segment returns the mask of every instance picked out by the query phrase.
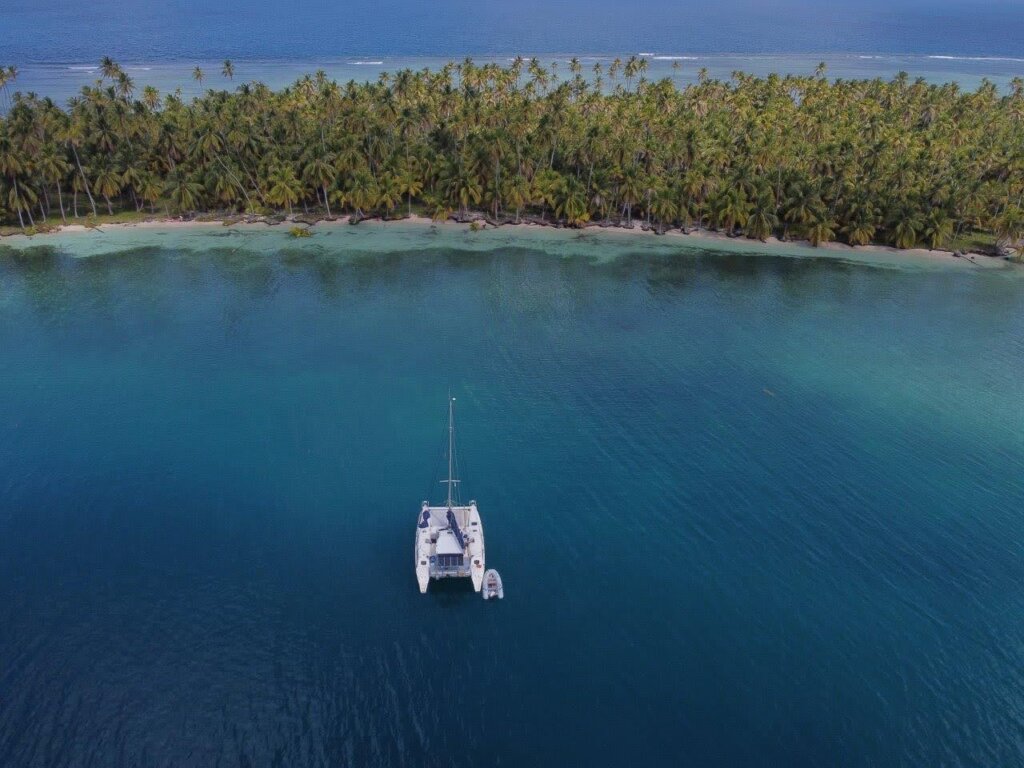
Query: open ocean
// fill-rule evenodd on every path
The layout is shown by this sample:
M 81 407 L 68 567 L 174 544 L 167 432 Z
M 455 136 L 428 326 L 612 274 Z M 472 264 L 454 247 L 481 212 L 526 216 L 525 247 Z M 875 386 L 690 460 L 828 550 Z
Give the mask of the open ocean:
M 15 64 L 22 71 L 14 87 L 64 101 L 95 80 L 100 57 L 108 55 L 121 62 L 138 87 L 152 84 L 165 93 L 180 88 L 185 96 L 257 79 L 279 88 L 321 68 L 338 81 L 376 79 L 381 71 L 438 66 L 465 57 L 505 63 L 514 55 L 538 55 L 545 64 L 557 61 L 564 76 L 571 56 L 580 56 L 587 70 L 596 62 L 646 53 L 651 65 L 648 78 L 672 77 L 679 85 L 695 81 L 698 70 L 705 66 L 713 77 L 728 78 L 732 72 L 808 74 L 824 59 L 833 78 L 891 77 L 902 70 L 934 82 L 955 81 L 972 90 L 986 77 L 1005 90 L 1014 77 L 1024 76 L 1024 4 L 1016 0 L 776 0 L 770 3 L 759 0 L 648 0 L 640 5 L 607 0 L 525 0 L 517 3 L 403 0 L 363 3 L 297 0 L 284 4 L 262 0 L 175 0 L 171 3 L 148 0 L 5 0 L 0 6 L 0 65 Z M 223 58 L 235 60 L 237 73 L 233 83 L 219 76 Z M 200 86 L 190 76 L 198 64 L 208 76 Z
M 0 764 L 7 768 L 55 766 L 560 766 L 564 765 L 1013 766 L 1024 758 L 1024 270 L 881 256 L 873 263 L 790 256 L 741 243 L 698 247 L 665 237 L 365 225 L 318 228 L 308 241 L 292 241 L 283 229 L 141 229 L 8 240 L 0 245 Z M 485 604 L 467 584 L 447 583 L 420 596 L 411 565 L 416 516 L 440 464 L 447 389 L 455 393 L 465 495 L 479 500 L 489 563 L 505 576 L 506 600 Z

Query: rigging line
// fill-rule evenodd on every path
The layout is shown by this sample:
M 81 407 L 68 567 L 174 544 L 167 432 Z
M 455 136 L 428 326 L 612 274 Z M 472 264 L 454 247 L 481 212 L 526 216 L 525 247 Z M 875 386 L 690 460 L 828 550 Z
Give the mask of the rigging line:
M 452 498 L 454 506 L 462 506 L 461 488 L 462 480 L 459 468 L 459 455 L 455 436 L 454 423 L 454 413 L 453 416 L 451 439 L 451 450 L 452 468 L 451 472 L 452 488 Z M 452 404 L 454 410 L 454 404 L 455 400 L 453 397 Z
M 464 501 L 461 494 L 461 489 L 465 481 L 464 463 L 461 459 L 461 455 L 458 444 L 458 436 L 455 434 L 453 444 L 453 461 L 455 470 L 453 475 L 458 481 L 454 488 L 455 494 L 455 498 L 459 506 L 464 506 Z
M 424 498 L 430 503 L 433 498 L 439 483 L 440 471 L 441 466 L 446 458 L 447 429 L 445 429 L 441 438 L 440 445 L 435 453 L 435 459 L 433 463 L 433 475 Z
M 457 443 L 453 440 L 452 448 L 454 471 L 453 477 L 458 478 L 459 482 L 454 487 L 456 501 L 460 507 L 462 505 L 461 494 L 462 476 L 459 464 L 459 453 L 457 449 Z
M 450 510 L 454 504 L 453 491 L 454 476 L 453 472 L 454 460 L 454 403 L 449 390 L 448 403 L 448 465 L 447 488 L 447 505 Z
M 461 487 L 468 482 L 468 478 L 470 478 L 471 474 L 468 469 L 463 455 L 461 454 L 458 443 L 458 435 L 456 434 L 455 447 L 456 476 L 459 480 L 459 484 L 457 488 L 461 493 Z M 460 492 L 460 505 L 464 504 L 463 500 Z

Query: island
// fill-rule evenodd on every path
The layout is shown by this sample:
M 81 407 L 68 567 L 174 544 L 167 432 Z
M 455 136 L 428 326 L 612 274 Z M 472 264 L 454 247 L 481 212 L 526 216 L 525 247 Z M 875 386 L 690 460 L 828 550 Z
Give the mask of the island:
M 138 94 L 131 77 L 112 58 L 101 61 L 98 80 L 64 106 L 35 93 L 12 92 L 17 68 L 0 69 L 0 233 L 33 233 L 78 222 L 88 226 L 153 218 L 294 221 L 392 219 L 421 216 L 488 226 L 522 223 L 563 227 L 608 226 L 662 233 L 698 231 L 757 240 L 802 240 L 814 246 L 835 243 L 984 253 L 1020 259 L 1024 252 L 1024 80 L 1016 79 L 1007 94 L 988 81 L 972 92 L 899 75 L 890 80 L 829 80 L 824 64 L 808 76 L 753 77 L 737 71 L 727 82 L 702 75 L 696 84 L 679 89 L 670 80 L 648 81 L 646 59 L 636 56 L 587 70 L 574 58 L 565 73 L 519 57 L 506 66 L 461 61 L 436 70 L 398 71 L 373 82 L 339 84 L 318 71 L 277 92 L 257 81 L 211 90 L 191 101 L 147 87 Z M 226 60 L 220 76 L 229 83 L 235 70 Z M 207 75 L 197 66 L 192 75 L 200 84 Z

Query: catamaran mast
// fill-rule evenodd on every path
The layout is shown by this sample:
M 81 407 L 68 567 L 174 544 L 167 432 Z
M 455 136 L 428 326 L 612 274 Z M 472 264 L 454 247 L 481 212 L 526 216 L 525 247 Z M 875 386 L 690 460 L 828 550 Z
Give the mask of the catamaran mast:
M 449 397 L 449 439 L 448 462 L 448 478 L 447 483 L 448 489 L 447 506 L 450 510 L 453 506 L 453 502 L 452 485 L 456 482 L 453 478 L 453 405 L 455 398 Z

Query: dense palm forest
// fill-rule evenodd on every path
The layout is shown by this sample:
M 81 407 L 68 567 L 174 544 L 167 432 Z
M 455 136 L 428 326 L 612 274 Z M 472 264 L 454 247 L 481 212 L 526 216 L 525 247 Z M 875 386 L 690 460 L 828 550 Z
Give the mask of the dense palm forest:
M 973 92 L 896 77 L 893 81 L 830 81 L 824 76 L 755 78 L 738 72 L 727 83 L 706 78 L 680 91 L 669 81 L 647 82 L 644 59 L 632 59 L 584 73 L 575 59 L 566 73 L 519 59 L 506 68 L 467 61 L 435 71 L 401 71 L 372 83 L 339 85 L 318 72 L 277 93 L 257 82 L 207 93 L 191 102 L 147 87 L 139 94 L 124 71 L 110 59 L 102 61 L 102 78 L 63 107 L 33 94 L 11 94 L 15 69 L 2 70 L 0 134 L 0 220 L 25 229 L 123 211 L 341 214 L 399 216 L 415 208 L 438 218 L 476 213 L 504 222 L 526 217 L 573 226 L 595 221 L 640 222 L 655 229 L 707 227 L 763 240 L 772 235 L 809 240 L 939 247 L 980 232 L 1012 248 L 1024 237 L 1024 83 L 1018 80 L 1007 95 L 988 82 Z M 223 83 L 234 75 L 230 62 L 224 62 Z

